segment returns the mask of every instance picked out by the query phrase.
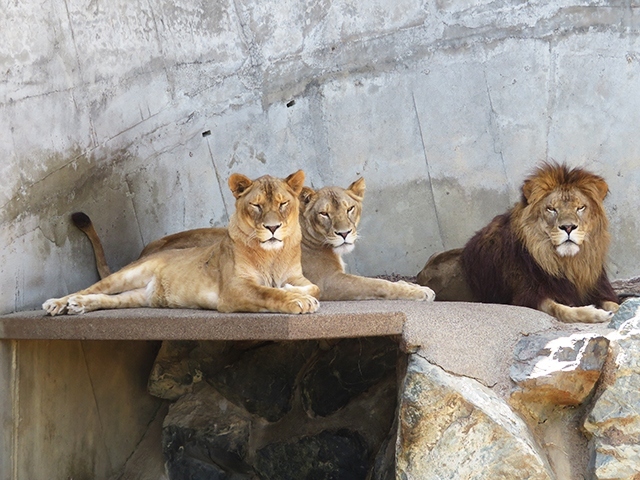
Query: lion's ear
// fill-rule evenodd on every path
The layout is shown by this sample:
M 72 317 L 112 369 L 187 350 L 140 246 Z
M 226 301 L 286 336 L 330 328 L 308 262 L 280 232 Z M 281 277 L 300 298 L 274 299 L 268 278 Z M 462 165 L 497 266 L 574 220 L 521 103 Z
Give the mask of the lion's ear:
M 310 188 L 305 186 L 306 187 L 303 187 L 301 192 L 299 195 L 299 199 L 302 205 L 306 205 L 315 197 L 316 193 L 313 189 Z
M 288 176 L 285 181 L 292 189 L 295 195 L 298 197 L 303 188 L 305 179 L 305 175 L 302 170 L 298 170 L 298 171 Z
M 366 187 L 365 181 L 363 177 L 361 177 L 350 185 L 347 190 L 351 191 L 352 193 L 361 199 L 365 196 L 364 195 Z
M 593 181 L 593 186 L 595 190 L 595 192 L 601 200 L 605 200 L 604 199 L 608 193 L 609 189 L 608 190 L 608 185 L 605 180 L 601 178 L 597 178 L 597 179 Z
M 528 205 L 531 203 L 535 187 L 536 186 L 534 181 L 529 179 L 528 179 L 526 180 L 525 180 L 522 186 L 522 194 Z
M 253 181 L 247 177 L 241 174 L 233 173 L 229 178 L 228 183 L 229 187 L 233 194 L 236 199 L 240 197 L 253 183 Z

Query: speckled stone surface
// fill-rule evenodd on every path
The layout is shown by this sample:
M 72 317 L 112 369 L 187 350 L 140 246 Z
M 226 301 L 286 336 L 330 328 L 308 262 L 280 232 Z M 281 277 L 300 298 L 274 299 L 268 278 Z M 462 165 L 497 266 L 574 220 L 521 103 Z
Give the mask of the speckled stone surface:
M 503 385 L 506 390 L 509 381 L 508 372 L 516 342 L 524 335 L 543 332 L 574 333 L 586 330 L 608 332 L 606 325 L 564 324 L 539 311 L 521 307 L 487 304 L 370 300 L 372 301 L 324 302 L 316 313 L 306 315 L 225 313 L 215 311 L 170 309 L 129 309 L 92 312 L 84 315 L 51 317 L 40 311 L 21 312 L 0 316 L 0 339 L 141 340 L 292 340 L 381 336 L 401 336 L 402 348 L 408 352 L 415 352 L 452 373 L 478 379 L 487 386 Z
M 9 314 L 0 317 L 0 339 L 67 339 L 90 340 L 290 340 L 320 338 L 337 338 L 400 335 L 406 318 L 400 307 L 392 302 L 373 302 L 325 302 L 317 313 L 304 315 L 275 314 L 221 313 L 214 311 L 179 309 L 158 309 L 146 308 L 96 311 L 82 315 L 46 316 L 42 310 Z

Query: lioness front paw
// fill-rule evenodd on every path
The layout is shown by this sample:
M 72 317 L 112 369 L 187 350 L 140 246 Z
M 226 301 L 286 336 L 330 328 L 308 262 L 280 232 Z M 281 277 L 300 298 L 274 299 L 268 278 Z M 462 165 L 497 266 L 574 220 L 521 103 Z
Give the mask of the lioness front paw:
M 287 302 L 286 307 L 287 313 L 302 314 L 308 313 L 312 313 L 318 310 L 319 306 L 319 301 L 314 297 L 310 295 L 300 294 L 296 295 L 291 301 Z
M 48 315 L 52 316 L 61 315 L 65 314 L 67 310 L 67 302 L 62 298 L 53 298 L 49 299 L 43 303 L 42 307 Z
M 71 315 L 82 314 L 86 313 L 87 309 L 85 304 L 81 295 L 73 296 L 68 299 L 67 306 L 67 313 Z
M 429 287 L 416 284 L 401 280 L 396 283 L 403 285 L 407 290 L 410 299 L 421 301 L 426 301 L 430 302 L 435 300 L 435 292 Z

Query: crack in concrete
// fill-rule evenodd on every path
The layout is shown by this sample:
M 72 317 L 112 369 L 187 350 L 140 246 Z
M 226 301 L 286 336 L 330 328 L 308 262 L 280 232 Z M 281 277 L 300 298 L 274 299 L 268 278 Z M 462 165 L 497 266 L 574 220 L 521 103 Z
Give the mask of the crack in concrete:
M 136 204 L 134 201 L 134 194 L 131 186 L 131 182 L 128 176 L 129 175 L 125 175 L 125 182 L 127 189 L 127 197 L 131 200 L 132 212 L 138 228 L 138 232 L 140 237 L 141 243 L 144 247 L 146 245 L 142 230 L 142 229 L 137 211 Z
M 12 419 L 13 423 L 12 442 L 11 468 L 13 477 L 15 479 L 19 478 L 18 471 L 19 434 L 20 418 L 20 393 L 19 370 L 19 354 L 18 350 L 19 344 L 17 340 L 11 340 L 11 372 L 10 379 Z
M 82 64 L 80 60 L 79 51 L 76 40 L 75 36 L 75 32 L 73 27 L 73 23 L 71 19 L 71 14 L 69 8 L 68 0 L 64 0 L 64 5 L 70 33 L 75 53 L 76 66 L 78 67 L 79 78 L 82 78 L 83 72 Z
M 555 52 L 555 46 L 557 42 L 551 40 L 548 42 L 549 60 L 549 73 L 547 90 L 548 94 L 546 110 L 547 111 L 546 122 L 544 126 L 545 130 L 545 147 L 544 158 L 545 160 L 549 159 L 549 140 L 554 116 L 553 113 L 556 106 L 556 98 L 555 98 L 557 86 L 557 68 L 557 55 Z
M 222 201 L 225 213 L 226 219 L 228 221 L 230 217 L 229 214 L 229 209 L 226 202 L 225 197 L 222 190 L 223 186 L 223 183 L 214 158 L 209 140 L 209 136 L 206 139 L 207 146 L 216 178 L 218 185 L 218 190 L 220 194 Z
M 105 434 L 105 430 L 101 412 L 100 409 L 92 376 L 88 363 L 84 342 L 80 340 L 80 346 L 85 367 L 91 390 L 93 400 L 96 411 L 101 433 L 98 437 L 101 439 L 104 448 L 105 454 L 108 460 L 110 470 L 112 469 L 113 461 L 111 457 L 111 452 L 106 443 Z
M 499 155 L 507 186 L 509 185 L 509 181 L 506 163 L 500 137 L 500 133 L 497 124 L 497 120 L 498 115 L 495 109 L 486 70 L 483 70 L 483 76 L 488 100 L 490 109 L 489 110 L 489 123 L 490 133 L 492 140 L 494 154 L 495 153 Z
M 433 183 L 430 170 L 430 165 L 426 146 L 422 127 L 414 93 L 412 91 L 412 98 L 417 121 L 424 154 L 428 182 L 434 209 L 435 218 L 438 226 L 438 231 L 441 244 L 443 249 L 446 249 L 445 245 L 442 226 L 438 210 Z
M 153 414 L 150 420 L 147 422 L 146 427 L 143 433 L 137 442 L 132 449 L 130 453 L 123 463 L 122 467 L 119 472 L 114 478 L 121 479 L 121 474 L 127 470 L 127 466 L 130 461 L 134 458 L 140 447 L 143 443 L 147 437 L 150 428 L 154 423 L 157 419 L 159 414 L 164 414 L 166 417 L 165 407 L 165 403 L 160 403 Z
M 55 239 L 51 238 L 48 237 L 39 225 L 29 232 L 26 232 L 23 236 L 27 235 L 29 233 L 39 231 L 46 240 L 47 240 L 54 245 L 57 246 Z
M 422 353 L 419 350 L 413 353 L 413 354 L 418 356 L 422 358 L 431 365 L 438 368 L 449 375 L 459 378 L 464 378 L 468 379 L 473 380 L 486 387 L 490 389 L 496 386 L 499 382 L 496 382 L 490 385 L 486 383 L 482 379 L 469 375 L 465 375 L 454 372 L 446 369 L 440 365 L 431 361 Z

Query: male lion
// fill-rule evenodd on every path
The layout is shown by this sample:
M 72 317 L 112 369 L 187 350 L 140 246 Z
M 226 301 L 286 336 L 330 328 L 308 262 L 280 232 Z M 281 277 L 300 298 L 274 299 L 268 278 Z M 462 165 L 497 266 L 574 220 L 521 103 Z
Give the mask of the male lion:
M 316 191 L 304 186 L 300 195 L 300 208 L 299 219 L 302 231 L 302 267 L 304 276 L 320 287 L 320 300 L 406 299 L 411 300 L 434 300 L 434 293 L 430 288 L 402 281 L 396 282 L 347 274 L 341 256 L 351 251 L 357 238 L 357 227 L 360 220 L 365 189 L 365 180 L 361 178 L 352 183 L 348 188 L 334 187 L 325 187 Z M 226 234 L 226 228 L 201 228 L 181 232 L 163 237 L 148 244 L 141 253 L 142 257 L 164 250 L 185 248 L 209 245 L 216 242 Z M 89 238 L 93 246 L 99 273 L 103 277 L 110 273 L 99 238 L 88 216 L 81 213 L 77 213 L 72 216 L 74 222 Z
M 446 300 L 473 301 L 519 305 L 538 309 L 564 322 L 580 322 L 591 323 L 607 321 L 618 309 L 617 298 L 606 274 L 605 263 L 609 243 L 608 222 L 603 206 L 603 201 L 608 192 L 608 186 L 603 178 L 585 170 L 552 163 L 543 163 L 522 185 L 522 200 L 506 213 L 495 217 L 489 224 L 474 235 L 463 248 L 433 255 L 418 275 L 418 283 L 432 285 L 438 297 Z
M 298 197 L 304 184 L 304 172 L 298 171 L 283 180 L 267 176 L 252 180 L 240 174 L 231 175 L 228 184 L 236 199 L 236 209 L 230 220 L 228 228 L 217 242 L 206 246 L 160 251 L 143 257 L 86 289 L 59 299 L 49 299 L 42 306 L 49 315 L 77 314 L 100 309 L 146 307 L 191 308 L 217 309 L 222 312 L 244 311 L 252 312 L 310 313 L 318 309 L 319 288 L 303 276 L 300 261 L 300 247 L 301 235 L 298 217 L 299 202 Z

